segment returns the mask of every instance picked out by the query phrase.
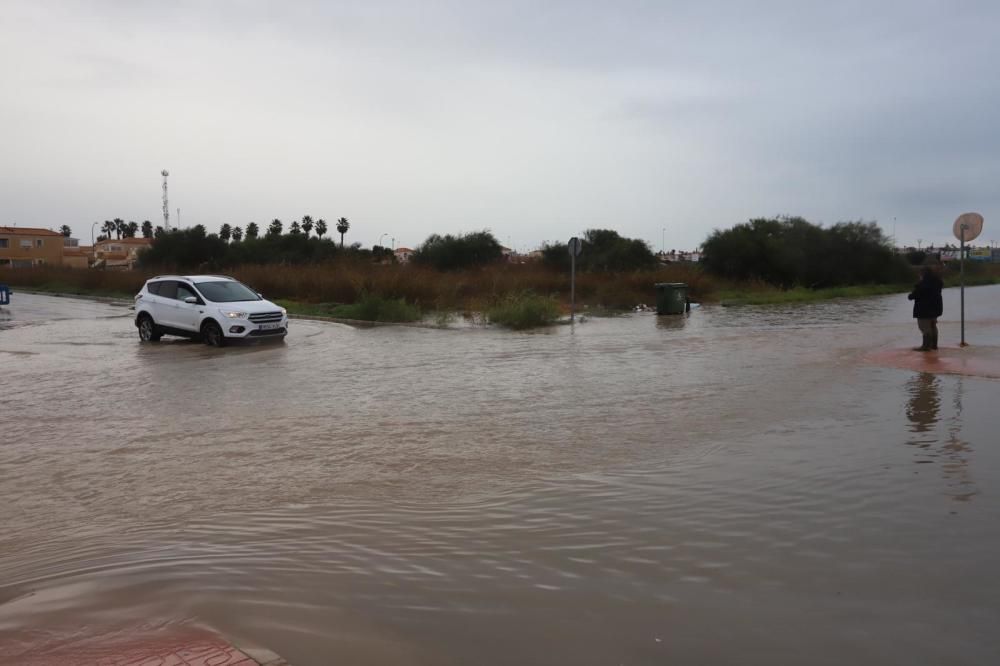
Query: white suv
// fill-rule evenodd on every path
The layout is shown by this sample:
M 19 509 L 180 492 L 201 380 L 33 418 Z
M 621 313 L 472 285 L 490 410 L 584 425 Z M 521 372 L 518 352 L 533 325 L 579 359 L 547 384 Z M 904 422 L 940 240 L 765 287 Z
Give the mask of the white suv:
M 212 346 L 223 346 L 230 339 L 282 339 L 287 334 L 288 320 L 286 310 L 266 300 L 258 293 L 233 278 L 209 275 L 188 276 L 157 276 L 147 281 L 135 298 L 136 323 L 141 341 L 158 341 L 163 334 L 197 338 Z

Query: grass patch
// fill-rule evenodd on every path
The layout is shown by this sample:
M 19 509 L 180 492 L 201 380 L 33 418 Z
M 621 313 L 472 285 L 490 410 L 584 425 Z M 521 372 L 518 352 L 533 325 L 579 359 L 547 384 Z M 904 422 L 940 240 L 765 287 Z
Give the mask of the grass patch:
M 913 287 L 909 285 L 862 285 L 819 289 L 797 288 L 782 290 L 776 288 L 748 290 L 730 289 L 717 292 L 716 297 L 723 306 L 748 305 L 767 305 L 809 303 L 840 298 L 859 298 L 908 292 Z
M 559 305 L 553 298 L 539 295 L 527 291 L 520 294 L 512 294 L 500 299 L 486 311 L 487 320 L 492 323 L 518 330 L 540 327 L 552 324 L 557 320 L 560 314 Z
M 967 274 L 965 277 L 965 286 L 980 286 L 1000 283 L 1000 277 L 989 274 Z M 946 287 L 958 287 L 961 283 L 960 275 L 949 275 L 944 281 Z
M 276 301 L 291 313 L 308 316 L 318 316 L 386 323 L 402 323 L 420 320 L 422 315 L 419 307 L 408 303 L 403 299 L 391 299 L 365 294 L 356 303 L 348 304 L 321 303 L 317 304 L 283 300 Z
M 94 297 L 111 298 L 131 301 L 138 291 L 131 292 L 105 288 L 88 288 L 68 283 L 58 282 L 46 283 L 27 285 L 22 288 L 32 291 L 44 293 Z

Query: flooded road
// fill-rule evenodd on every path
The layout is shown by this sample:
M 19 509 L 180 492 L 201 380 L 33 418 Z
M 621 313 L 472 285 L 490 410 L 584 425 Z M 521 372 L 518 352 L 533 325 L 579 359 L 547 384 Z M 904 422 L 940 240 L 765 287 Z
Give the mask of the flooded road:
M 872 348 L 904 348 L 920 341 L 905 296 L 791 307 L 701 308 L 685 319 L 639 314 L 534 333 L 389 327 L 366 329 L 294 320 L 286 344 L 216 349 L 180 340 L 140 345 L 128 311 L 117 306 L 16 293 L 0 325 L 0 663 L 43 663 L 59 650 L 86 663 L 92 647 L 121 638 L 205 629 L 273 650 L 295 664 L 996 664 L 1000 621 L 1000 442 L 996 425 L 1000 380 L 876 367 L 863 361 Z M 1000 346 L 1000 286 L 968 290 L 970 341 Z M 957 342 L 957 293 L 947 292 L 942 344 Z

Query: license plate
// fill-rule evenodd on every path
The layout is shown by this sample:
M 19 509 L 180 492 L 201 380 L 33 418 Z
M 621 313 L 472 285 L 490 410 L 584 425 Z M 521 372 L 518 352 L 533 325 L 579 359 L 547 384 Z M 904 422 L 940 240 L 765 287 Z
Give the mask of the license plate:
M 259 329 L 264 330 L 268 330 L 281 328 L 281 323 L 264 323 L 259 325 Z

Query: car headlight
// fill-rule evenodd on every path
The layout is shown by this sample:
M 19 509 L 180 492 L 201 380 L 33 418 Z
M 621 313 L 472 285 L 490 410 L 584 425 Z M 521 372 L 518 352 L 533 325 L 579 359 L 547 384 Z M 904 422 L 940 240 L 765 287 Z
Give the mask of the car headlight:
M 280 309 L 282 315 L 285 316 L 287 315 L 287 309 L 283 308 Z
M 230 311 L 220 310 L 220 313 L 229 318 L 234 319 L 244 319 L 248 317 L 248 315 L 246 312 L 236 311 Z

